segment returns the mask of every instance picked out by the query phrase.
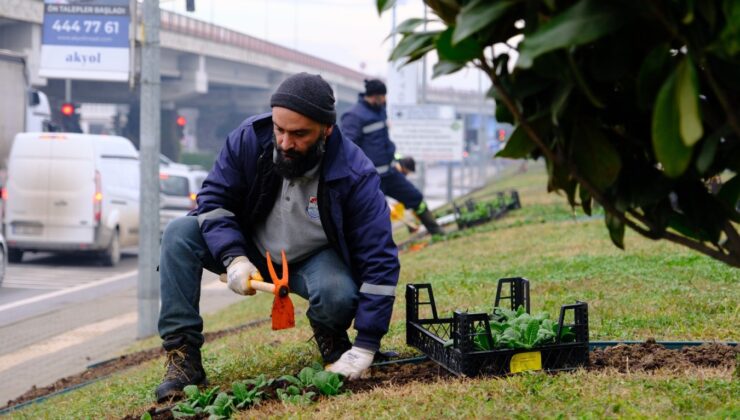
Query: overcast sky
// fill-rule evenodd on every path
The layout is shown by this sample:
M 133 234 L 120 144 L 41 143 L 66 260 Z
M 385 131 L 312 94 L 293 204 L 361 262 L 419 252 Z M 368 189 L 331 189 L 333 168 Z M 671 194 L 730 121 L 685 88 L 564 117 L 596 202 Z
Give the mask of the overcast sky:
M 378 18 L 374 0 L 195 0 L 196 10 L 193 14 L 185 11 L 185 0 L 159 0 L 163 9 L 171 10 L 317 56 L 368 74 L 385 78 L 389 64 L 387 60 L 391 46 L 391 39 L 385 40 L 392 28 L 392 12 L 388 11 Z M 432 87 L 452 87 L 463 90 L 477 90 L 479 81 L 478 72 L 473 69 L 465 69 L 455 75 L 429 81 Z M 409 17 L 422 17 L 424 12 L 422 0 L 400 0 L 397 9 L 397 23 Z M 486 91 L 489 85 L 487 78 L 482 77 L 482 88 Z M 436 58 L 428 60 L 429 74 Z

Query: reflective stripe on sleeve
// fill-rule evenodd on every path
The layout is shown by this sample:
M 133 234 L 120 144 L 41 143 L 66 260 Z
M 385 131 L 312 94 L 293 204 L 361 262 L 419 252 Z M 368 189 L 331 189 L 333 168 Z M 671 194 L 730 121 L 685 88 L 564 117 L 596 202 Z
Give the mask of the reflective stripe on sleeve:
M 199 226 L 201 226 L 206 220 L 210 220 L 227 217 L 234 217 L 235 214 L 225 209 L 221 208 L 217 208 L 208 212 L 198 215 L 197 218 Z
M 379 121 L 374 123 L 366 125 L 362 129 L 363 134 L 367 134 L 384 128 L 385 126 L 385 121 Z
M 363 283 L 359 291 L 360 293 L 364 293 L 385 296 L 395 296 L 395 292 L 396 286 L 386 285 L 378 285 L 366 283 Z

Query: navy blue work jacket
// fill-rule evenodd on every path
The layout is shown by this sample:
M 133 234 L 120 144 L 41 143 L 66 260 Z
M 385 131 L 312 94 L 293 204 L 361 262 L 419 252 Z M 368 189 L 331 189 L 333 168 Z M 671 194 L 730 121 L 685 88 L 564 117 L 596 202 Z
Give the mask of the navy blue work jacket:
M 394 157 L 396 147 L 389 137 L 386 112 L 385 108 L 375 108 L 367 102 L 361 93 L 358 102 L 348 111 L 341 116 L 341 128 L 345 137 L 357 144 L 372 161 L 375 166 L 379 167 L 390 164 Z

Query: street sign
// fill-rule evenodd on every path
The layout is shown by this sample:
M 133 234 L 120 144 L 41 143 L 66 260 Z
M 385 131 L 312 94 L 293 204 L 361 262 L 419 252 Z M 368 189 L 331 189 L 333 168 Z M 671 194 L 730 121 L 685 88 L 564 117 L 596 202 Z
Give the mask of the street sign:
M 463 141 L 464 125 L 462 120 L 456 119 L 400 119 L 392 121 L 389 125 L 389 133 L 392 140 L 396 145 L 397 152 L 403 155 L 410 156 L 419 161 L 433 162 L 440 161 L 461 161 L 463 152 Z
M 40 70 L 40 77 L 55 78 L 112 81 L 127 81 L 129 73 L 129 29 L 130 19 L 129 0 L 45 0 Z

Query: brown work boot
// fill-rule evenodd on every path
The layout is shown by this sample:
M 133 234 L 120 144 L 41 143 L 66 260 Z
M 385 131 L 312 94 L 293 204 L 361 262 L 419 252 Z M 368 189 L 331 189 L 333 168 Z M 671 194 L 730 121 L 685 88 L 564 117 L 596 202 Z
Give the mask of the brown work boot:
M 182 395 L 183 388 L 188 385 L 201 385 L 207 383 L 205 372 L 202 365 L 201 353 L 199 347 L 193 345 L 186 342 L 186 337 L 182 335 L 166 337 L 163 346 L 167 352 L 167 357 L 165 365 L 167 369 L 162 382 L 157 388 L 155 392 L 158 404 Z
M 422 213 L 417 215 L 420 220 L 426 228 L 430 235 L 444 235 L 445 233 L 443 229 L 439 226 L 433 214 L 426 208 Z
M 352 346 L 346 331 L 336 332 L 330 330 L 311 320 L 309 320 L 314 334 L 313 338 L 314 338 L 318 346 L 321 355 L 325 363 L 332 363 L 338 360 L 344 352 L 348 351 Z

